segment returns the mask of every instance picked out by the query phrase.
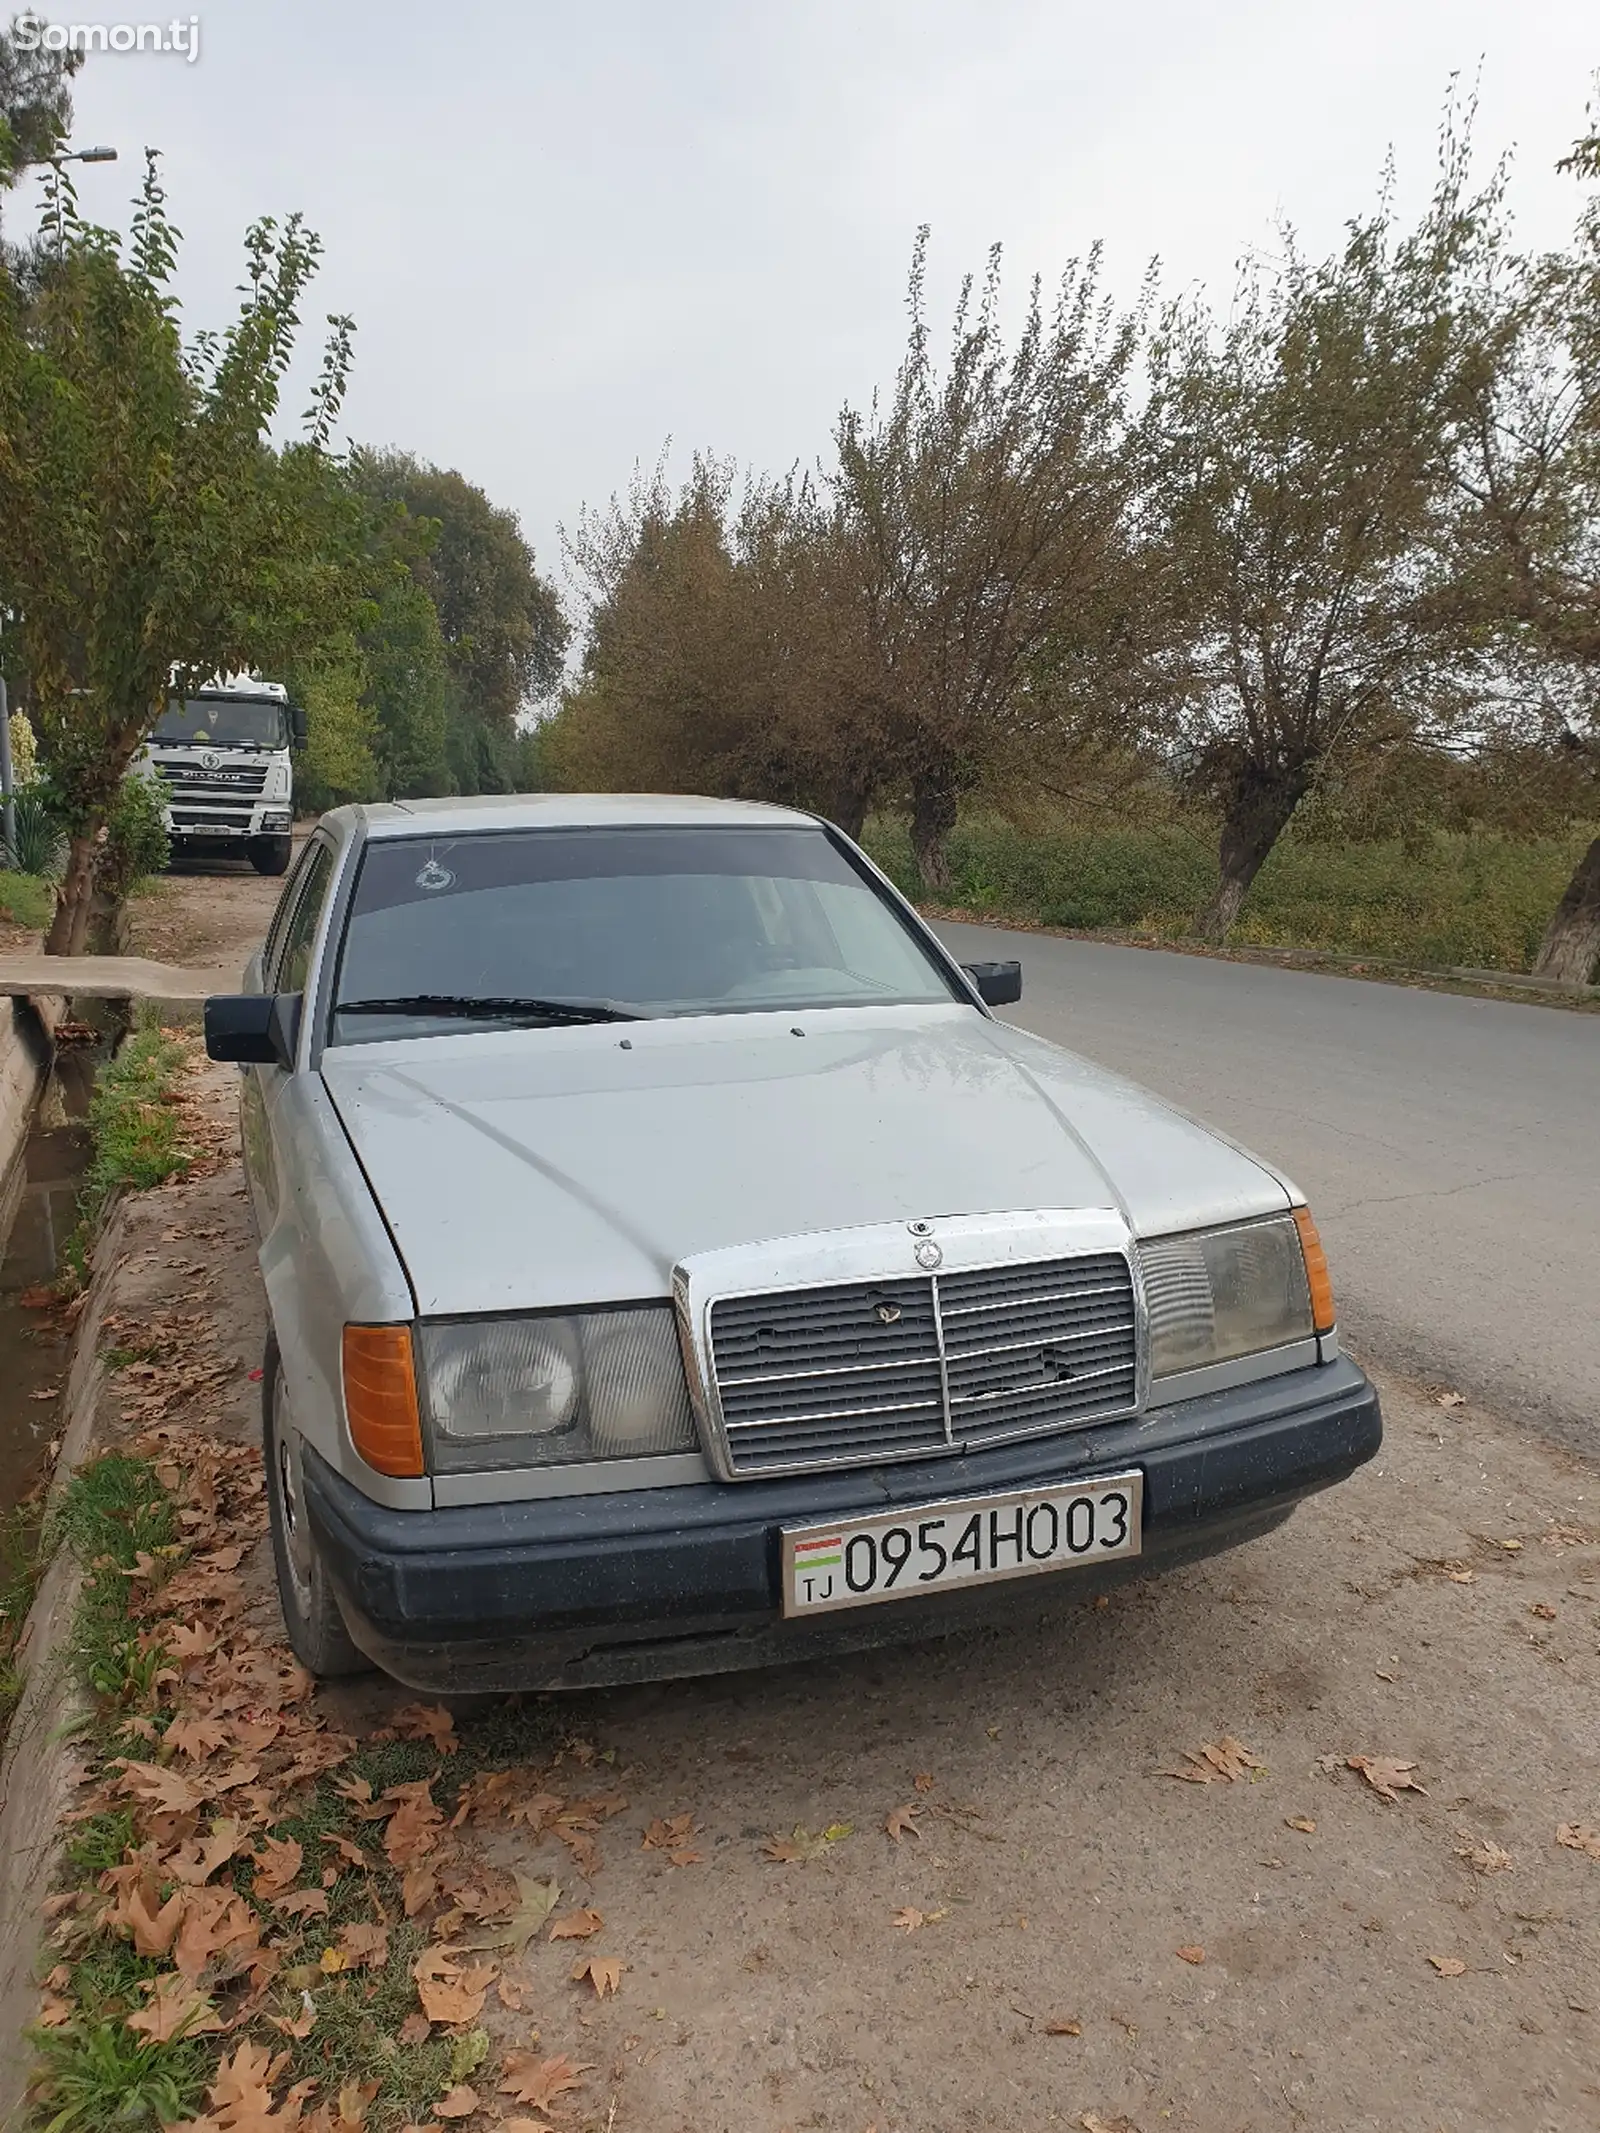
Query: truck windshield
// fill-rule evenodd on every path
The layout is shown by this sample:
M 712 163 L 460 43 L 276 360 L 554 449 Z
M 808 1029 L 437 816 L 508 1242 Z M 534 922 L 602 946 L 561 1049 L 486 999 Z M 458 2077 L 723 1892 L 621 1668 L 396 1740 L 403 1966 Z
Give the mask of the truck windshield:
M 203 746 L 243 746 L 279 750 L 289 745 L 284 705 L 270 699 L 201 697 L 171 701 L 153 728 L 152 739 L 158 743 Z
M 375 841 L 366 848 L 347 921 L 335 999 L 331 1041 L 349 1043 L 483 1026 L 931 1002 L 962 997 L 912 927 L 823 830 L 774 828 L 607 828 L 478 832 L 466 836 Z

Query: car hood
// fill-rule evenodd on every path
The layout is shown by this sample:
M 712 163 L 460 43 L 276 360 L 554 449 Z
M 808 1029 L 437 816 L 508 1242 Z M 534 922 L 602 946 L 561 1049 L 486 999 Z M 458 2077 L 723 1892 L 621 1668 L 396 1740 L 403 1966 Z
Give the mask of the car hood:
M 666 1296 L 677 1260 L 718 1247 L 886 1221 L 1017 1210 L 1120 1209 L 1136 1234 L 1149 1235 L 1282 1210 L 1291 1194 L 1269 1168 L 1115 1074 L 967 1007 L 949 1006 L 662 1019 L 645 1023 L 469 1034 L 325 1049 L 320 1069 L 401 1253 L 422 1315 L 507 1311 Z

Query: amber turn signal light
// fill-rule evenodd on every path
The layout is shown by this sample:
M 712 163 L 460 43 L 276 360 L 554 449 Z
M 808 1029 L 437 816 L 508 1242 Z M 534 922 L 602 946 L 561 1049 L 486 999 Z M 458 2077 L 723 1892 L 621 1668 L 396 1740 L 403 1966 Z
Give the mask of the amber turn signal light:
M 1325 1255 L 1317 1228 L 1308 1208 L 1300 1205 L 1292 1212 L 1299 1233 L 1309 1288 L 1314 1329 L 1319 1335 L 1332 1331 L 1336 1322 L 1333 1292 Z
M 390 1476 L 419 1477 L 425 1472 L 410 1326 L 367 1326 L 346 1324 L 343 1334 L 342 1366 L 346 1415 L 354 1445 L 364 1460 L 376 1470 Z

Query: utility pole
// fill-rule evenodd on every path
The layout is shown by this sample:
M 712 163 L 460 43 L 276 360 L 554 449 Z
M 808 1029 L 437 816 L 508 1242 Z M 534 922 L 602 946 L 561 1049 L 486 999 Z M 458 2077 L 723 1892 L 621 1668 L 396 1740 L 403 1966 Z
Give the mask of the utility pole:
M 14 776 L 10 737 L 8 694 L 4 674 L 0 670 L 0 863 L 10 865 L 16 862 L 16 822 L 14 800 Z M 0 623 L 9 618 L 0 614 Z

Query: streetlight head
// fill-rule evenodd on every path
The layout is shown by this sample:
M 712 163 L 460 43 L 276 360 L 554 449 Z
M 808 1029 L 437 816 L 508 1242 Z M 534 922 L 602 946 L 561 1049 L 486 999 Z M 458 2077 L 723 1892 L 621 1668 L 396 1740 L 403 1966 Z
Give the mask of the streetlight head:
M 77 152 L 74 159 L 87 163 L 108 163 L 118 161 L 118 150 L 113 146 L 94 146 Z

